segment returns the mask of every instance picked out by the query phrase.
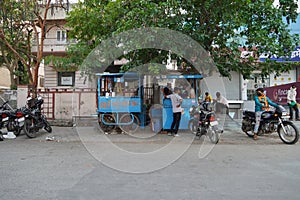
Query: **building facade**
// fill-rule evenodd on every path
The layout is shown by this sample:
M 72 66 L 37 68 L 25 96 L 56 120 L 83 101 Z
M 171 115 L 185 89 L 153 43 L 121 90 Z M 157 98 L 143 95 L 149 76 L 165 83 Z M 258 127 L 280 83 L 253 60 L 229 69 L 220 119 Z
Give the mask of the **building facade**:
M 63 7 L 60 4 L 52 3 L 47 14 L 46 28 L 46 35 L 45 35 L 43 55 L 44 57 L 52 55 L 53 56 L 62 56 L 62 57 L 67 55 L 66 49 L 69 44 L 76 42 L 73 40 L 69 40 L 67 36 L 68 34 L 68 28 L 65 26 L 66 22 L 66 17 L 68 13 L 72 8 L 74 4 L 70 4 L 67 0 Z M 73 71 L 60 71 L 50 64 L 48 65 L 43 65 L 42 63 L 41 69 L 44 71 L 40 73 L 40 81 L 43 88 L 50 89 L 56 89 L 79 88 L 88 88 L 95 87 L 94 81 L 93 83 L 86 77 L 82 77 L 80 71 L 74 69 Z M 32 48 L 33 53 L 37 52 L 37 48 L 36 43 L 33 43 Z
M 72 70 L 64 71 L 57 70 L 52 64 L 47 64 L 42 63 L 40 67 L 41 72 L 39 72 L 39 80 L 41 87 L 39 87 L 39 95 L 43 97 L 44 101 L 43 108 L 44 106 L 43 112 L 52 123 L 58 125 L 71 125 L 78 122 L 76 119 L 87 116 L 90 117 L 96 113 L 96 84 L 87 77 L 81 76 L 81 72 L 76 69 Z M 68 40 L 68 28 L 65 26 L 66 22 L 66 17 L 74 4 L 69 4 L 67 0 L 63 6 L 63 7 L 53 1 L 47 14 L 45 30 L 45 37 L 43 49 L 43 57 L 52 56 L 57 56 L 62 57 L 67 55 L 67 46 L 76 41 Z M 37 53 L 37 42 L 33 41 L 31 52 Z M 20 95 L 28 93 L 27 88 L 20 88 L 19 91 Z

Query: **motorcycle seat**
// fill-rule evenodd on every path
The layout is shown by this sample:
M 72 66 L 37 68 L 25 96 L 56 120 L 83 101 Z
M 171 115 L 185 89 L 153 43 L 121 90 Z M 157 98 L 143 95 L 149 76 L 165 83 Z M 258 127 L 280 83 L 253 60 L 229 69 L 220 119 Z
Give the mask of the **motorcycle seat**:
M 247 115 L 251 117 L 255 117 L 255 112 L 253 111 L 246 111 L 248 110 L 244 111 L 245 115 Z

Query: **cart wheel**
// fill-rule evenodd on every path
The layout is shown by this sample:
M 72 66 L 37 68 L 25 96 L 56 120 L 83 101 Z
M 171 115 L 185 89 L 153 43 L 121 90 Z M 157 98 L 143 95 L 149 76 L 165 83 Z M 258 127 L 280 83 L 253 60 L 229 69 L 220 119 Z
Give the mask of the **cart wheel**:
M 106 133 L 110 133 L 115 129 L 115 125 L 107 125 L 102 122 L 102 115 L 104 115 L 103 117 L 105 122 L 108 123 L 115 123 L 115 117 L 111 114 L 99 114 L 98 118 L 98 122 L 100 126 L 101 129 Z
M 132 134 L 136 132 L 138 129 L 140 125 L 140 121 L 137 116 L 136 116 L 132 114 L 125 114 L 121 116 L 120 121 L 120 127 L 122 131 L 128 134 Z

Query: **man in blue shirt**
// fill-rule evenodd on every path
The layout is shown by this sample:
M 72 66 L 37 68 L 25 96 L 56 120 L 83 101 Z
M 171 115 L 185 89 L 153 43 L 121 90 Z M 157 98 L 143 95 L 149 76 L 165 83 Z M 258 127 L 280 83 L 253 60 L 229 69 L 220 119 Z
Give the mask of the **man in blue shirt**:
M 258 139 L 257 135 L 260 123 L 261 118 L 261 114 L 265 111 L 269 111 L 270 109 L 269 105 L 273 106 L 274 107 L 278 107 L 278 105 L 270 100 L 264 93 L 264 92 L 263 88 L 258 88 L 256 91 L 256 96 L 254 97 L 255 103 L 255 113 L 256 121 L 254 129 L 254 134 L 253 139 L 256 140 Z

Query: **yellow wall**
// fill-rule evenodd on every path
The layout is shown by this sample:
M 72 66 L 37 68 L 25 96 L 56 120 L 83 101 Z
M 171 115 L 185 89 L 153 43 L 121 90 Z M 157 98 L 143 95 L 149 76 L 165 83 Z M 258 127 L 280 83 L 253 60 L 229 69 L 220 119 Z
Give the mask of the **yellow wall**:
M 3 67 L 1 67 L 0 70 L 0 89 L 9 89 L 11 84 L 10 78 L 10 74 L 8 70 L 9 69 L 7 69 Z

